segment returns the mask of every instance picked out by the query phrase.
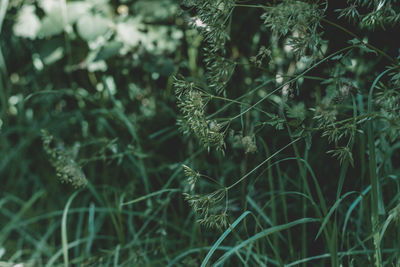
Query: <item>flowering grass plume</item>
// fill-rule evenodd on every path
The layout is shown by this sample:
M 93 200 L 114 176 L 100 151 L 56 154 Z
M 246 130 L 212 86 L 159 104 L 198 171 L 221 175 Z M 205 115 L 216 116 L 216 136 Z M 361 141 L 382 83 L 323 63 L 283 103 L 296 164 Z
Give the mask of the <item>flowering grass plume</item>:
M 182 117 L 178 120 L 178 124 L 180 125 L 183 132 L 195 136 L 203 146 L 210 150 L 211 147 L 215 147 L 219 151 L 223 152 L 225 147 L 224 134 L 222 125 L 216 121 L 206 119 L 205 110 L 208 96 L 193 84 L 185 81 L 176 79 L 174 85 L 180 111 Z
M 53 136 L 46 130 L 42 130 L 41 133 L 42 137 L 43 147 L 45 151 L 49 157 L 49 161 L 56 170 L 56 173 L 62 183 L 67 183 L 71 184 L 74 188 L 80 188 L 86 186 L 87 180 L 85 175 L 80 167 L 73 158 L 62 145 L 55 147 L 55 141 Z

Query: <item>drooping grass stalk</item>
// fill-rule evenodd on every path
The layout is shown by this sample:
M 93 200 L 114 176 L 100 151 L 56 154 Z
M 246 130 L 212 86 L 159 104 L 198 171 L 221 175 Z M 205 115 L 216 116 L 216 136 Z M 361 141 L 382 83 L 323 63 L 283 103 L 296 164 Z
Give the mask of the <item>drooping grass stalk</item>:
M 233 99 L 229 99 L 224 97 L 214 95 L 207 93 L 207 94 L 210 98 L 210 100 L 214 99 L 221 100 L 235 104 L 247 106 L 252 106 L 250 105 L 252 104 L 239 101 Z M 268 112 L 265 111 L 259 108 L 253 108 L 256 110 L 267 115 L 269 115 Z
M 249 95 L 253 94 L 268 84 L 273 81 L 272 79 L 267 81 L 266 81 L 261 84 L 250 90 L 244 94 L 238 97 L 232 101 L 227 101 L 231 103 L 224 105 L 219 109 L 213 113 L 207 116 L 206 118 L 209 119 L 215 116 L 223 111 L 233 104 L 238 103 L 245 103 L 238 101 Z M 249 105 L 251 105 L 250 103 Z
M 268 98 L 273 94 L 282 89 L 283 87 L 296 81 L 315 68 L 333 57 L 345 51 L 352 49 L 356 47 L 359 47 L 359 45 L 352 45 L 341 49 L 327 56 L 316 63 L 312 66 L 305 70 L 301 73 L 295 77 L 284 83 L 269 93 L 264 96 L 259 100 L 255 103 L 243 111 L 236 115 L 230 118 L 231 121 L 242 116 L 245 113 L 249 111 L 261 103 Z
M 368 43 L 364 43 L 362 39 L 359 36 L 340 25 L 327 19 L 323 18 L 321 18 L 321 20 L 347 33 L 358 40 L 367 47 L 375 51 L 393 63 L 398 64 L 398 60 L 397 59 L 390 56 L 382 50 Z
M 226 190 L 230 190 L 231 189 L 242 182 L 245 179 L 257 170 L 264 165 L 274 157 L 283 151 L 294 143 L 300 140 L 301 139 L 300 137 L 292 141 L 272 154 L 272 155 L 263 161 L 258 165 L 254 168 L 239 179 L 234 183 L 226 188 Z

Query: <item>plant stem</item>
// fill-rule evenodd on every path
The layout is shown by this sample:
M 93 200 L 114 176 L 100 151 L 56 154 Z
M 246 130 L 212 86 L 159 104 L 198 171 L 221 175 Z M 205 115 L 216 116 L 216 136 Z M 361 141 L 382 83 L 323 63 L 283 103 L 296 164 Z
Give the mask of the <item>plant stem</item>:
M 380 54 L 384 57 L 390 61 L 395 64 L 397 64 L 399 63 L 397 59 L 394 59 L 382 50 L 368 43 L 365 43 L 359 36 L 340 25 L 327 19 L 323 18 L 321 20 L 347 33 L 353 37 L 357 39 L 363 44 L 369 48 L 375 51 L 379 54 Z
M 379 218 L 378 205 L 379 201 L 378 197 L 379 183 L 377 175 L 376 157 L 375 150 L 375 146 L 373 128 L 373 122 L 368 120 L 367 127 L 367 132 L 369 152 L 369 168 L 371 184 L 371 196 L 372 218 L 372 227 L 374 243 L 375 255 L 375 266 L 378 267 L 382 266 L 381 251 L 379 245 Z M 392 70 L 392 68 L 390 68 L 381 73 L 374 81 L 370 88 L 369 92 L 368 101 L 368 113 L 372 112 L 373 107 L 372 106 L 373 91 L 376 85 L 380 78 L 388 72 Z
M 272 7 L 267 7 L 262 5 L 258 5 L 244 4 L 234 4 L 235 7 L 240 7 L 255 8 L 260 8 L 265 9 L 270 8 Z
M 248 108 L 243 111 L 239 114 L 235 116 L 230 119 L 231 121 L 237 118 L 242 116 L 242 115 L 250 110 L 262 102 L 269 97 L 274 93 L 283 88 L 284 86 L 293 82 L 304 76 L 307 73 L 329 59 L 342 52 L 359 46 L 360 45 L 352 45 L 339 50 L 326 57 L 321 60 L 292 79 L 283 84 L 268 94 L 252 105 Z
M 270 160 L 274 157 L 293 144 L 301 139 L 301 137 L 299 137 L 286 145 L 274 153 L 258 165 L 249 172 L 243 176 L 237 181 L 233 184 L 227 187 L 226 190 L 229 190 L 234 187 L 238 184 L 240 183 L 254 172 Z

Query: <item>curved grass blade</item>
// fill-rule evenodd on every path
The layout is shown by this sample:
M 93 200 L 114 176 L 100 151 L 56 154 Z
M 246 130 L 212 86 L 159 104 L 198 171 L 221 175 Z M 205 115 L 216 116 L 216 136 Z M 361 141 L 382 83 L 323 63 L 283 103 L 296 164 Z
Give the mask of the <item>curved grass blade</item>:
M 342 200 L 346 198 L 348 196 L 352 194 L 356 193 L 358 192 L 352 191 L 350 192 L 348 192 L 338 199 L 331 208 L 328 213 L 325 217 L 321 226 L 315 238 L 315 240 L 317 239 L 322 232 L 329 220 L 334 211 L 336 210 Z
M 185 251 L 174 258 L 173 260 L 168 263 L 167 267 L 177 266 L 175 265 L 182 259 L 191 254 L 200 252 L 203 250 L 207 250 L 213 248 L 210 246 L 205 247 L 195 248 Z M 224 246 L 220 246 L 216 249 L 226 251 L 230 249 L 232 248 L 230 247 Z
M 349 219 L 352 212 L 357 206 L 361 201 L 362 199 L 368 192 L 371 188 L 371 185 L 369 185 L 361 194 L 361 195 L 356 198 L 350 206 L 346 214 L 346 216 L 344 222 L 342 233 L 342 239 L 344 239 L 344 236 L 347 224 Z
M 139 202 L 147 199 L 154 196 L 161 194 L 165 192 L 179 192 L 182 190 L 178 189 L 164 189 L 157 191 L 135 199 L 130 201 L 119 204 L 122 206 L 123 205 L 127 205 Z
M 246 240 L 245 240 L 238 245 L 234 247 L 220 257 L 215 265 L 216 266 L 222 265 L 232 254 L 237 253 L 240 249 L 261 238 L 277 232 L 291 228 L 295 226 L 307 223 L 317 222 L 321 220 L 314 218 L 303 218 L 291 222 L 286 224 L 275 226 L 258 233 Z
M 246 211 L 237 219 L 235 221 L 232 225 L 230 225 L 228 229 L 221 235 L 212 247 L 206 256 L 201 265 L 201 267 L 205 267 L 208 262 L 215 251 L 222 242 L 228 235 L 247 215 L 251 213 L 252 212 Z
M 61 226 L 61 230 L 62 248 L 64 261 L 64 265 L 69 267 L 68 250 L 67 229 L 67 217 L 69 209 L 70 206 L 73 200 L 77 195 L 80 191 L 75 191 L 68 200 L 63 212 Z

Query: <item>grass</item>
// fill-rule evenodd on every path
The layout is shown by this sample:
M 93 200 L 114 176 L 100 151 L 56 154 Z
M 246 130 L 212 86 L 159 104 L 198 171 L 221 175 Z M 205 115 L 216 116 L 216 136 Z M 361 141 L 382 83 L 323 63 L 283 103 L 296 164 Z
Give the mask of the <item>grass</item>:
M 398 61 L 391 51 L 399 48 L 396 43 L 381 44 L 379 36 L 389 35 L 390 31 L 374 29 L 367 13 L 358 18 L 365 27 L 355 34 L 330 6 L 323 7 L 327 15 L 320 15 L 321 7 L 308 5 L 305 1 L 287 1 L 285 7 L 277 0 L 266 8 L 258 0 L 248 4 L 227 2 L 216 7 L 208 2 L 193 7 L 187 0 L 188 13 L 153 19 L 149 12 L 140 26 L 149 36 L 157 34 L 156 28 L 171 30 L 166 36 L 181 36 L 172 53 L 163 51 L 161 42 L 152 50 L 132 46 L 125 52 L 112 50 L 118 31 L 112 27 L 103 36 L 105 44 L 95 48 L 76 32 L 77 24 L 70 25 L 76 37 L 67 31 L 34 40 L 16 35 L 13 29 L 24 1 L 3 1 L 0 7 L 1 48 L 0 55 L 0 212 L 0 266 L 201 266 L 400 266 L 399 200 L 400 196 L 398 84 Z M 146 11 L 136 6 L 136 2 L 122 5 L 113 2 L 104 5 L 115 12 L 111 19 L 99 6 L 92 9 L 117 26 L 130 18 L 140 20 L 134 14 Z M 104 59 L 107 70 L 91 70 L 84 66 L 93 55 Z M 190 29 L 187 23 L 195 13 L 210 24 L 208 28 Z M 63 50 L 61 58 L 49 65 L 45 59 L 50 46 Z M 86 186 L 77 188 L 69 184 L 75 173 L 88 180 Z M 304 43 L 303 34 L 318 42 L 315 51 Z M 189 135 L 183 135 L 175 121 L 183 116 L 187 121 L 183 128 Z M 173 0 L 166 5 L 161 11 L 181 8 Z M 373 0 L 362 12 L 378 12 Z M 37 69 L 35 58 L 44 61 L 44 69 Z M 261 61 L 253 65 L 250 56 L 262 56 Z M 44 146 L 43 129 L 51 136 Z M 289 39 L 296 50 L 284 46 Z M 70 1 L 63 1 L 63 15 Z M 213 49 L 213 53 L 202 53 L 206 47 Z M 177 96 L 185 104 L 177 107 Z M 294 16 L 301 10 L 308 16 Z M 40 9 L 40 19 L 48 13 Z M 125 17 L 118 12 L 130 10 Z M 348 93 L 350 84 L 357 89 Z M 383 16 L 381 23 L 390 26 Z M 176 84 L 181 86 L 174 95 Z M 209 141 L 216 136 L 224 138 Z

